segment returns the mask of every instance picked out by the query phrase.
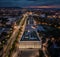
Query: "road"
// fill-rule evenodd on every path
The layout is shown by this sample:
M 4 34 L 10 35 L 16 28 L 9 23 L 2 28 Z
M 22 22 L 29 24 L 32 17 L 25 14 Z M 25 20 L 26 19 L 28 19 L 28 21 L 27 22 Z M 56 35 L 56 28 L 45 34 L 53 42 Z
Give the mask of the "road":
M 16 44 L 18 48 L 19 44 L 20 41 L 19 41 L 21 38 L 25 29 L 26 23 L 28 17 L 27 15 L 27 18 L 26 18 L 24 23 L 22 27 L 21 25 L 22 29 L 20 30 L 22 30 L 20 35 L 18 37 L 18 43 L 16 43 Z M 19 49 L 17 48 L 16 49 L 18 50 L 14 50 L 11 55 L 11 57 L 17 57 L 18 53 L 20 53 Z

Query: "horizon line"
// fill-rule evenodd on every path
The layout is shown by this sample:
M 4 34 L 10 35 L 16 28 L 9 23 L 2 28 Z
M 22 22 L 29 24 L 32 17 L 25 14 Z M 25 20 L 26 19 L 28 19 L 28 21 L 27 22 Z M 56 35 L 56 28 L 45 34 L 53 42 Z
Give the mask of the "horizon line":
M 23 8 L 60 8 L 60 5 L 49 5 L 45 6 L 29 6 Z

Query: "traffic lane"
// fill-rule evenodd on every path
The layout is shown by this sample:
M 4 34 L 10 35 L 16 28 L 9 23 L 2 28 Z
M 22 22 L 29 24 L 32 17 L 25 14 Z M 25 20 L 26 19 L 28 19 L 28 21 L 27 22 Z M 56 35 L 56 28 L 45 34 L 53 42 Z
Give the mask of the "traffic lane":
M 16 50 L 15 50 L 11 56 L 12 57 L 17 57 L 18 55 L 17 54 L 19 53 L 19 49 L 18 49 Z M 23 27 L 22 30 L 21 34 L 23 34 L 23 31 L 26 24 L 25 24 L 21 27 Z M 21 35 L 19 35 L 19 38 L 18 41 L 21 37 Z

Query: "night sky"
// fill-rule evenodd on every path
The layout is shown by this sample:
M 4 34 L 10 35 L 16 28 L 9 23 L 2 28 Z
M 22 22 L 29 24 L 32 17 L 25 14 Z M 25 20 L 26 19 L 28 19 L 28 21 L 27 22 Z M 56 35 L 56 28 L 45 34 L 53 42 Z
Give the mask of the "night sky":
M 20 7 L 33 6 L 44 6 L 55 5 L 53 6 L 57 5 L 60 5 L 60 0 L 0 0 L 0 7 Z

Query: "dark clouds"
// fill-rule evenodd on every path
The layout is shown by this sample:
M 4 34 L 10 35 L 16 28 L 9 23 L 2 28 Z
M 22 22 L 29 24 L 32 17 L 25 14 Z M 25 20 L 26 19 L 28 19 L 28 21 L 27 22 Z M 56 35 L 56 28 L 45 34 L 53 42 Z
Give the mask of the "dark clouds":
M 3 6 L 7 7 L 11 6 L 9 7 L 17 7 L 24 6 L 22 7 L 27 6 L 34 6 L 47 5 L 60 5 L 60 0 L 0 0 L 0 7 L 5 7 Z

